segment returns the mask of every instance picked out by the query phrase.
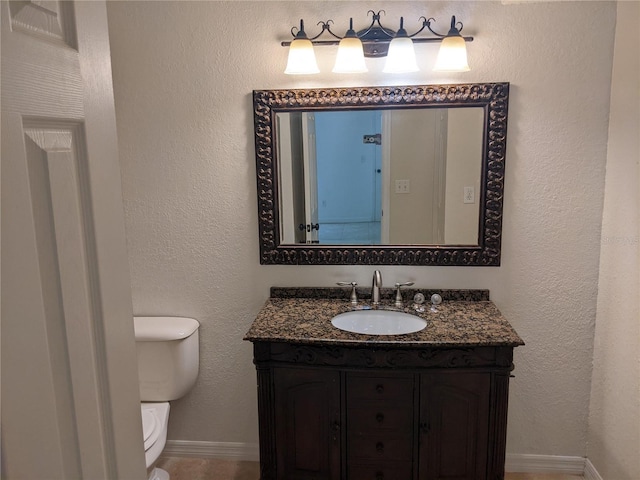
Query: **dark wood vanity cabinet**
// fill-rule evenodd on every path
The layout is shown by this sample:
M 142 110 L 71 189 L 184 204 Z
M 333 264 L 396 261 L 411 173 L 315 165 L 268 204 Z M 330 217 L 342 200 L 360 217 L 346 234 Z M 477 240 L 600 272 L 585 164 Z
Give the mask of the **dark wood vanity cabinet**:
M 502 478 L 498 476 L 487 476 L 488 459 L 487 450 L 490 423 L 491 373 L 461 373 L 448 371 L 420 375 L 420 390 L 419 479 L 462 479 L 466 480 L 492 478 Z
M 275 459 L 277 475 L 266 478 L 292 479 L 325 479 L 340 478 L 340 447 L 341 443 L 340 426 L 340 375 L 338 371 L 300 368 L 273 368 L 272 373 L 274 402 L 271 406 L 274 415 Z
M 507 403 L 509 375 L 512 368 L 512 347 L 392 348 L 305 345 L 271 342 L 255 342 L 254 355 L 258 378 L 261 479 L 302 480 L 318 479 L 379 480 L 445 479 L 468 480 L 496 480 L 504 478 Z
M 394 375 L 394 372 L 353 372 L 349 371 L 344 374 L 346 438 L 345 455 L 347 479 L 373 479 L 412 478 L 413 440 L 413 434 L 416 415 L 414 406 L 415 392 L 413 374 L 402 374 Z

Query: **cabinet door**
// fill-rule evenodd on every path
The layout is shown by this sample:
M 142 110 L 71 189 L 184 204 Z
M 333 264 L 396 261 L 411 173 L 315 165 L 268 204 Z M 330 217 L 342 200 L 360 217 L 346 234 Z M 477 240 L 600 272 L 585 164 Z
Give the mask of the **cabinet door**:
M 285 480 L 299 480 L 334 479 L 340 478 L 340 372 L 309 369 L 274 368 L 274 393 L 277 471 L 277 478 Z
M 420 408 L 420 436 L 419 461 L 420 479 L 437 480 L 486 480 L 487 460 L 487 447 L 489 427 L 490 383 L 490 373 L 459 373 L 455 371 L 421 375 Z

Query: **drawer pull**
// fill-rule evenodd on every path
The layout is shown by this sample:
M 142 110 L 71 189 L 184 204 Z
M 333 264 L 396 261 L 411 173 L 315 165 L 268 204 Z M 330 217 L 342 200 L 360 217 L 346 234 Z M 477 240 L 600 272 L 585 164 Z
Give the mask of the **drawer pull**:
M 384 480 L 384 476 L 383 472 L 378 471 L 376 474 L 375 479 L 378 480 Z
M 376 386 L 376 392 L 380 394 L 382 394 L 384 391 L 384 386 L 381 384 L 380 384 Z
M 378 423 L 382 423 L 384 420 L 384 415 L 382 413 L 378 413 L 376 416 L 376 420 Z
M 338 421 L 334 421 L 331 425 L 332 435 L 332 439 L 335 443 L 338 439 L 338 437 L 340 430 L 340 424 Z
M 384 445 L 382 442 L 378 442 L 376 445 L 376 450 L 378 454 L 382 454 L 384 451 Z

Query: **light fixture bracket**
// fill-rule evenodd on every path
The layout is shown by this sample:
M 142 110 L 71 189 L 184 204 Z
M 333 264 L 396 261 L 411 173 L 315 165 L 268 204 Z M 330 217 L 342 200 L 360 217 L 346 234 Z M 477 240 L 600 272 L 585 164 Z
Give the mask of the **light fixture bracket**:
M 380 22 L 381 14 L 387 14 L 384 10 L 377 11 L 369 10 L 366 15 L 372 14 L 371 24 L 367 27 L 356 32 L 356 36 L 363 42 L 364 56 L 372 58 L 385 57 L 388 52 L 389 44 L 403 28 L 402 19 L 400 29 L 397 31 L 384 26 Z M 415 32 L 407 35 L 415 43 L 427 43 L 440 42 L 446 37 L 452 34 L 454 29 L 459 36 L 464 24 L 455 21 L 455 16 L 451 20 L 451 28 L 447 34 L 441 34 L 433 30 L 431 25 L 436 19 L 422 16 L 419 19 L 422 23 L 420 28 Z M 331 29 L 331 25 L 335 23 L 333 20 L 319 21 L 316 25 L 321 26 L 321 31 L 314 37 L 309 37 L 313 45 L 337 45 L 343 37 L 335 34 Z M 290 31 L 295 40 L 300 30 L 294 26 Z M 433 36 L 425 37 L 418 37 L 426 28 Z M 335 39 L 323 40 L 318 39 L 326 33 Z M 464 41 L 471 42 L 475 38 L 471 36 L 464 36 Z M 291 45 L 291 41 L 284 41 L 280 44 L 286 47 Z

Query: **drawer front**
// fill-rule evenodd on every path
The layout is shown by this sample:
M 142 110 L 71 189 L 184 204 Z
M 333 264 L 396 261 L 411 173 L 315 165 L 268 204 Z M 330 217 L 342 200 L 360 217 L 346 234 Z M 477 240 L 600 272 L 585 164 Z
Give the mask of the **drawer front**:
M 386 404 L 378 405 L 364 405 L 360 407 L 352 405 L 347 411 L 347 424 L 348 432 L 356 434 L 358 433 L 369 432 L 373 433 L 383 431 L 411 432 L 413 427 L 413 402 L 400 406 Z
M 349 374 L 347 377 L 347 390 L 346 392 L 348 405 L 351 407 L 355 406 L 352 402 L 360 401 L 370 403 L 409 401 L 413 398 L 414 384 L 414 380 L 412 375 L 397 376 L 388 376 L 357 374 Z
M 395 434 L 349 434 L 347 436 L 347 460 L 349 464 L 352 462 L 370 462 L 391 460 L 402 461 L 411 461 L 412 457 L 413 444 L 410 431 L 401 435 Z
M 347 476 L 348 480 L 409 480 L 413 477 L 412 470 L 412 466 L 411 462 L 398 462 L 390 464 L 388 463 L 377 465 L 375 463 L 361 464 L 350 464 L 347 468 Z

